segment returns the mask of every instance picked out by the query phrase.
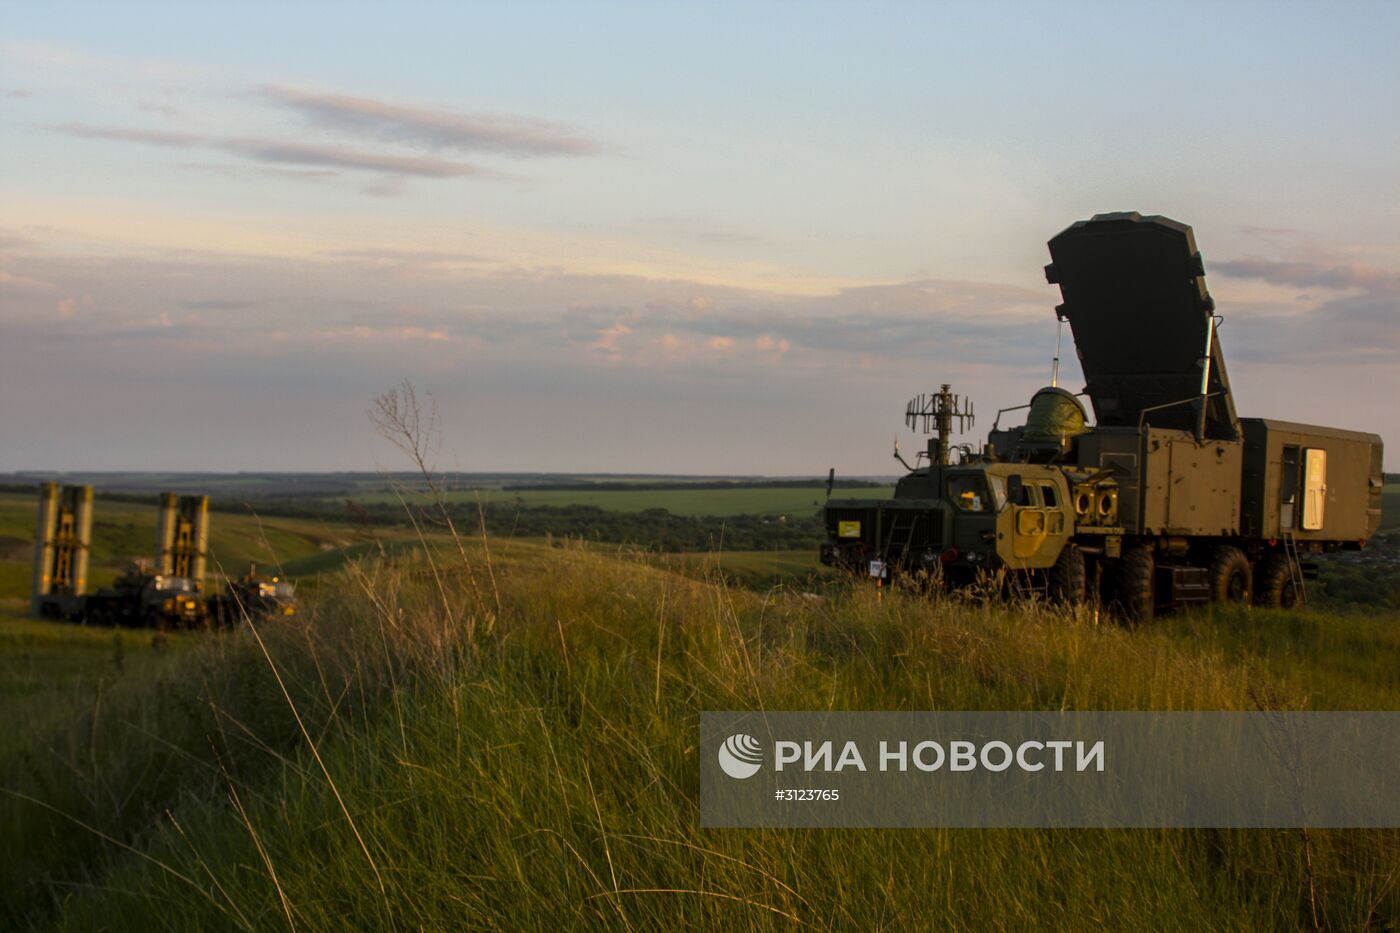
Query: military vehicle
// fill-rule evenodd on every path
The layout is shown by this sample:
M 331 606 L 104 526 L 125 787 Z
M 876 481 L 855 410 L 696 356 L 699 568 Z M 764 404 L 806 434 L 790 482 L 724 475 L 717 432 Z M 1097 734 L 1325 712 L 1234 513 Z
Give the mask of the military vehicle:
M 93 491 L 90 486 L 64 486 L 48 483 L 40 486 L 33 589 L 31 607 L 36 616 L 82 622 L 86 624 L 183 628 L 204 624 L 206 605 L 202 594 L 207 552 L 208 500 L 206 496 L 183 496 L 167 493 L 160 495 L 154 567 L 138 560 L 114 581 L 113 585 L 85 594 L 91 545 Z
M 204 602 L 193 579 L 187 576 L 155 573 L 144 561 L 136 561 L 109 586 L 83 597 L 80 621 L 96 625 L 166 629 L 199 627 L 204 621 Z
M 987 578 L 1069 603 L 1101 598 L 1132 622 L 1174 607 L 1209 601 L 1289 607 L 1304 601 L 1311 554 L 1363 547 L 1381 524 L 1382 438 L 1372 434 L 1236 415 L 1219 334 L 1220 318 L 1205 285 L 1205 268 L 1190 226 L 1157 216 L 1113 212 L 1074 224 L 1050 240 L 1046 281 L 1060 287 L 1059 323 L 1069 323 L 1087 384 L 1078 395 L 1057 386 L 1057 375 L 1026 404 L 1002 411 L 980 450 L 963 445 L 955 462 L 950 440 L 954 424 L 971 425 L 972 408 L 946 385 L 937 393 L 912 400 L 905 414 L 911 426 L 937 433 L 888 500 L 832 499 L 826 504 L 822 561 L 888 581 L 893 575 L 924 574 L 956 587 Z M 1001 414 L 1029 408 L 1024 426 L 1001 428 Z M 1082 398 L 1091 403 L 1096 421 L 1091 425 Z
M 266 576 L 259 573 L 254 563 L 245 575 L 236 581 L 229 581 L 225 593 L 209 597 L 207 604 L 208 615 L 214 625 L 229 626 L 238 624 L 245 615 L 254 621 L 295 616 L 297 609 L 295 584 L 275 576 Z

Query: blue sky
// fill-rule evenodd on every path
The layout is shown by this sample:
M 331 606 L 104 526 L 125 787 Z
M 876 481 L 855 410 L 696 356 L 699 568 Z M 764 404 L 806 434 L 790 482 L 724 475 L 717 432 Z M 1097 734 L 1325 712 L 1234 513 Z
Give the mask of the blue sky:
M 951 381 L 987 411 L 1019 403 L 1048 378 L 1058 292 L 1044 283 L 1045 240 L 1072 222 L 1109 209 L 1162 213 L 1194 225 L 1225 325 L 1222 334 L 1240 412 L 1400 434 L 1400 9 L 1393 4 L 916 4 L 81 5 L 5 4 L 0 34 L 0 469 L 363 469 L 395 464 L 364 418 L 372 397 L 403 378 L 433 392 L 444 420 L 446 466 L 474 469 L 807 473 L 890 473 L 889 449 L 907 397 Z

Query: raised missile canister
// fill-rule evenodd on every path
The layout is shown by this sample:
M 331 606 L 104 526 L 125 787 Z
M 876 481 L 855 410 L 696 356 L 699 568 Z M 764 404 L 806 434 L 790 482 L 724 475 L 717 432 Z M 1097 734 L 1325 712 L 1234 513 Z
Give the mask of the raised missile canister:
M 206 567 L 208 532 L 208 497 L 201 495 L 178 496 L 174 493 L 162 493 L 159 497 L 155 567 L 158 574 L 190 578 L 197 588 L 202 588 Z
M 35 615 L 41 611 L 43 600 L 51 591 L 54 547 L 58 510 L 59 494 L 57 483 L 42 483 L 39 490 L 31 607 Z
M 208 496 L 185 496 L 182 502 L 182 511 L 188 516 L 191 523 L 189 570 L 188 574 L 192 579 L 197 589 L 202 589 L 206 571 L 208 536 Z
M 178 498 L 175 493 L 168 492 L 159 494 L 156 533 L 156 542 L 154 566 L 155 572 L 159 574 L 170 574 L 174 572 L 174 556 L 177 533 L 177 506 Z
M 53 482 L 40 485 L 31 607 L 34 614 L 55 617 L 71 615 L 78 611 L 79 599 L 86 587 L 89 564 L 92 521 L 93 491 L 91 486 L 59 486 Z
M 93 513 L 93 488 L 89 486 L 69 487 L 64 490 L 64 506 L 72 512 L 71 577 L 70 586 L 74 595 L 80 595 L 86 590 L 90 559 Z

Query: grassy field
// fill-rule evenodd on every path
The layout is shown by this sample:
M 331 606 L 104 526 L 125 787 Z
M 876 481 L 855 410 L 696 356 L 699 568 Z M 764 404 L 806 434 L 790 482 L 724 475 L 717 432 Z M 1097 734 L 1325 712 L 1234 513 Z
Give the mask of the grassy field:
M 0 740 L 0 929 L 386 929 L 725 928 L 1055 928 L 1270 929 L 1312 926 L 1308 859 L 1324 928 L 1396 929 L 1400 922 L 1400 832 L 1285 831 L 710 831 L 698 829 L 695 742 L 700 709 L 732 709 L 1400 709 L 1400 614 L 1214 611 L 1174 615 L 1136 633 L 1040 606 L 977 605 L 831 582 L 808 552 L 647 553 L 617 546 L 497 539 L 489 569 L 478 541 L 466 541 L 467 562 L 438 534 L 430 566 L 410 529 L 378 529 L 372 542 L 340 523 L 216 513 L 211 550 L 226 566 L 279 561 L 310 597 L 303 617 L 263 632 L 158 635 L 27 621 L 33 499 L 0 494 L 0 700 L 11 724 Z M 152 549 L 154 508 L 100 500 L 94 542 L 94 585 Z M 1386 487 L 1386 526 L 1392 526 L 1400 488 Z
M 478 495 L 483 502 L 510 503 L 517 502 L 529 506 L 559 506 L 584 505 L 612 511 L 636 512 L 651 509 L 664 509 L 676 515 L 691 516 L 724 516 L 746 514 L 778 515 L 813 514 L 819 511 L 825 499 L 825 490 L 821 488 L 791 488 L 760 486 L 738 486 L 724 489 L 684 489 L 648 488 L 633 490 L 555 489 L 546 490 L 516 489 L 458 490 L 446 494 L 450 502 L 475 502 Z M 894 486 L 838 488 L 832 494 L 863 498 L 889 498 L 893 493 Z M 356 497 L 359 502 L 399 504 L 397 494 L 381 492 Z
M 1180 615 L 1138 632 L 1035 606 L 981 605 L 834 585 L 815 598 L 782 588 L 760 593 L 675 573 L 615 551 L 514 541 L 498 548 L 490 571 L 477 547 L 436 574 L 410 555 L 347 564 L 304 615 L 287 626 L 239 631 L 163 644 L 35 623 L 0 622 L 7 688 L 20 694 L 49 663 L 63 670 L 9 736 L 0 771 L 0 927 L 48 929 L 700 929 L 1116 928 L 1259 930 L 1313 926 L 1308 862 L 1321 924 L 1328 929 L 1393 929 L 1400 920 L 1400 833 L 1384 831 L 1226 831 L 719 831 L 698 829 L 696 726 L 701 709 L 1244 709 L 1400 709 L 1400 617 L 1235 611 Z
M 210 575 L 218 578 L 217 566 L 236 577 L 252 561 L 312 585 L 317 574 L 335 573 L 347 561 L 377 554 L 408 554 L 420 548 L 419 536 L 410 528 L 375 527 L 373 539 L 342 522 L 274 517 L 261 518 L 251 513 L 211 512 Z M 134 558 L 151 559 L 155 535 L 155 508 L 141 504 L 98 500 L 89 589 L 107 585 Z M 758 586 L 821 572 L 815 551 L 736 551 L 667 555 L 634 554 L 633 549 L 621 546 L 615 550 L 685 572 L 702 572 L 717 567 L 737 583 Z M 19 614 L 27 607 L 32 578 L 34 502 L 28 496 L 0 493 L 0 608 Z M 424 534 L 436 547 L 446 547 L 449 539 L 440 532 L 429 531 Z M 508 550 L 514 542 L 501 541 L 498 546 Z

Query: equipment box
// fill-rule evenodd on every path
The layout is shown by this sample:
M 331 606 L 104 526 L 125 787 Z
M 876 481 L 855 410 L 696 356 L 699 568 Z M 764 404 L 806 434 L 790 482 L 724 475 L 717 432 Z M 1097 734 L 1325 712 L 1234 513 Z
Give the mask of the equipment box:
M 1292 534 L 1299 543 L 1312 542 L 1355 547 L 1375 534 L 1381 522 L 1382 470 L 1382 442 L 1379 435 L 1265 419 L 1241 418 L 1245 441 L 1243 479 L 1242 533 L 1248 537 L 1272 539 Z

